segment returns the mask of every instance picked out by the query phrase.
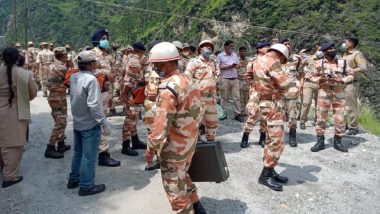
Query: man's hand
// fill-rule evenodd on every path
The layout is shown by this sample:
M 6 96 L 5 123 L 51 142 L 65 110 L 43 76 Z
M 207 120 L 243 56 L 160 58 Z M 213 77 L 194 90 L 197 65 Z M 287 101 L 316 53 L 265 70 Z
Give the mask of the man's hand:
M 147 146 L 147 150 L 145 152 L 145 158 L 148 165 L 151 166 L 153 164 L 153 160 L 155 153 L 154 149 L 152 149 L 148 147 Z

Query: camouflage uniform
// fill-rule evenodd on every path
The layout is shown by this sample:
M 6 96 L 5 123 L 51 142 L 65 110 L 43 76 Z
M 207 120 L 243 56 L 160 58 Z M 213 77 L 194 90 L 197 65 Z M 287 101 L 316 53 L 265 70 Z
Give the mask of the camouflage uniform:
M 303 70 L 305 74 L 303 87 L 302 100 L 302 106 L 300 119 L 300 123 L 303 124 L 308 121 L 307 120 L 308 114 L 309 113 L 312 102 L 312 100 L 317 100 L 318 92 L 319 85 L 315 83 L 311 82 L 312 72 L 317 60 L 317 58 L 311 56 L 306 59 L 304 59 L 303 68 Z
M 151 132 L 154 119 L 153 109 L 156 107 L 156 100 L 158 91 L 158 87 L 160 83 L 161 79 L 161 78 L 156 72 L 152 70 L 152 66 L 150 64 L 146 69 L 145 80 L 146 84 L 144 93 L 145 93 L 146 98 L 144 102 L 145 116 L 145 122 L 148 133 L 149 135 Z
M 40 73 L 38 69 L 37 62 L 36 64 L 37 57 L 39 50 L 39 49 L 33 47 L 29 47 L 27 50 L 26 57 L 26 65 L 27 69 L 32 71 L 34 75 L 36 82 L 39 86 L 40 88 Z
M 285 72 L 291 85 L 284 97 L 284 103 L 285 109 L 286 121 L 289 121 L 289 129 L 296 129 L 297 127 L 297 103 L 299 98 L 300 84 L 299 80 L 300 64 L 297 59 L 297 61 L 287 61 L 289 62 L 283 65 L 282 64 L 282 68 Z
M 162 181 L 168 198 L 173 210 L 179 213 L 193 213 L 193 209 L 192 204 L 199 201 L 196 188 L 187 172 L 190 166 L 193 154 L 194 154 L 198 136 L 198 125 L 200 121 L 201 101 L 200 91 L 193 86 L 190 77 L 177 71 L 172 76 L 164 78 L 159 87 L 159 94 L 157 100 L 157 108 L 153 110 L 155 118 L 152 131 L 148 138 L 148 147 L 150 151 L 157 151 L 160 158 Z
M 181 56 L 180 55 L 180 59 L 178 61 L 178 66 L 179 70 L 181 73 L 185 72 L 187 65 L 189 61 L 185 58 Z
M 215 141 L 216 131 L 219 123 L 217 114 L 216 105 L 216 82 L 220 75 L 220 71 L 218 66 L 216 62 L 212 60 L 206 61 L 203 56 L 199 56 L 199 57 L 192 59 L 189 63 L 186 69 L 185 74 L 186 74 L 193 79 L 193 83 L 195 87 L 199 89 L 201 93 L 202 106 L 201 111 L 200 118 L 204 120 L 205 125 L 206 129 L 206 139 L 209 141 Z
M 92 50 L 95 54 L 97 62 L 97 71 L 95 75 L 103 74 L 108 75 L 113 73 L 112 67 L 112 63 L 110 55 L 97 47 L 96 47 Z M 105 116 L 108 112 L 108 108 L 112 94 L 112 89 L 111 84 L 109 80 L 107 80 L 104 85 L 104 88 L 102 89 L 103 109 Z M 108 137 L 102 134 L 100 145 L 99 147 L 100 153 L 108 151 L 109 147 Z
M 345 95 L 343 85 L 334 81 L 328 80 L 327 82 L 319 83 L 321 77 L 334 76 L 343 80 L 344 83 L 352 82 L 355 78 L 355 72 L 351 69 L 347 65 L 345 60 L 341 59 L 335 59 L 330 62 L 324 59 L 317 61 L 314 72 L 313 73 L 312 82 L 319 84 L 318 96 L 317 105 L 317 119 L 316 130 L 317 136 L 324 136 L 325 132 L 327 118 L 329 110 L 332 106 L 334 118 L 335 136 L 342 137 L 344 134 L 345 128 L 344 119 L 345 99 Z
M 66 64 L 65 64 L 58 60 L 55 60 L 53 64 L 49 68 L 49 76 L 47 86 L 50 92 L 48 98 L 48 102 L 52 110 L 52 114 L 55 124 L 51 134 L 49 144 L 54 145 L 59 142 L 64 140 L 65 131 L 67 123 L 67 108 L 66 93 L 67 87 L 62 83 L 64 82 L 67 69 Z
M 249 99 L 246 106 L 246 110 L 248 115 L 244 128 L 244 132 L 251 133 L 254 128 L 255 124 L 259 118 L 260 121 L 260 126 L 259 130 L 261 133 L 265 132 L 264 122 L 259 117 L 258 119 L 259 113 L 259 101 L 257 93 L 255 89 L 255 84 L 256 80 L 254 78 L 254 74 L 253 63 L 258 59 L 262 57 L 263 56 L 258 56 L 248 61 L 248 62 L 245 75 L 244 74 L 244 78 L 249 86 L 250 86 L 250 90 Z
M 284 125 L 283 96 L 289 86 L 289 81 L 287 76 L 281 68 L 281 63 L 270 56 L 266 55 L 254 61 L 253 62 L 253 77 L 256 81 L 254 86 L 257 94 L 258 102 L 257 111 L 259 112 L 258 117 L 261 116 L 264 123 L 264 127 L 267 137 L 264 149 L 264 167 L 269 168 L 275 168 L 284 148 Z
M 247 70 L 247 66 L 249 61 L 248 59 L 243 59 L 239 58 L 240 66 L 238 69 L 238 75 L 240 90 L 240 96 L 241 104 L 243 109 L 247 106 L 250 94 L 249 91 L 250 91 L 250 87 L 248 83 L 245 81 L 244 76 Z
M 38 53 L 36 63 L 40 65 L 39 66 L 41 78 L 40 80 L 42 85 L 42 89 L 45 95 L 46 94 L 48 90 L 47 85 L 49 71 L 49 67 L 54 61 L 55 55 L 54 57 L 54 52 L 53 52 L 48 49 L 44 49 Z
M 358 85 L 357 80 L 356 78 L 351 82 L 347 83 L 345 88 L 346 100 L 346 112 L 349 117 L 350 121 L 350 127 L 354 129 L 358 129 L 358 116 L 359 112 L 358 105 L 358 97 L 359 83 Z M 343 58 L 347 60 L 347 65 L 354 70 L 355 73 L 363 73 L 367 70 L 366 61 L 364 55 L 359 51 L 355 49 L 353 50 L 348 52 L 344 54 Z
M 112 95 L 112 104 L 111 109 L 114 109 L 116 104 L 118 104 L 120 93 L 120 83 L 122 80 L 123 59 L 123 57 L 120 51 L 116 51 L 115 55 L 114 53 L 115 69 L 115 73 L 116 77 L 115 78 L 115 82 L 113 86 Z
M 136 128 L 138 120 L 139 111 L 139 107 L 134 104 L 131 92 L 136 86 L 138 82 L 142 80 L 144 68 L 141 62 L 141 58 L 140 58 L 135 54 L 131 54 L 126 65 L 125 71 L 125 75 L 123 79 L 121 96 L 123 96 L 123 104 L 125 111 L 125 118 L 123 126 L 122 135 L 123 141 L 129 140 L 131 136 L 137 135 L 137 128 Z

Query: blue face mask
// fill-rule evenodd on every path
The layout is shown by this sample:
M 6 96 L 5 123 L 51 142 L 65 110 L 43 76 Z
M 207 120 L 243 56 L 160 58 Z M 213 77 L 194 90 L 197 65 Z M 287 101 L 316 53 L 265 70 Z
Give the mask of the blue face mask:
M 100 47 L 105 49 L 109 49 L 110 45 L 108 40 L 100 40 L 99 45 Z
M 211 56 L 212 52 L 212 51 L 207 49 L 207 50 L 202 51 L 201 53 L 204 57 L 209 58 Z
M 165 77 L 166 73 L 165 75 L 165 72 L 156 67 L 154 67 L 153 70 L 161 77 Z

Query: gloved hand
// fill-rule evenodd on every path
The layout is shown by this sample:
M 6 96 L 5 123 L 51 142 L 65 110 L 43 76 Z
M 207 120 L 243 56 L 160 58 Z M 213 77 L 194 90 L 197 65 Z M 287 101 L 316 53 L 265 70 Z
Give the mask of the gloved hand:
M 111 134 L 111 128 L 109 122 L 108 123 L 107 119 L 104 119 L 101 124 L 102 132 L 103 135 L 108 136 Z

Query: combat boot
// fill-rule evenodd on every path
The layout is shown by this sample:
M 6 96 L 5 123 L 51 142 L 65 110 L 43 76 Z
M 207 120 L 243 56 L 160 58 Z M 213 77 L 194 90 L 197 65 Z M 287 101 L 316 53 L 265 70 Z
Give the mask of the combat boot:
M 156 169 L 160 169 L 160 163 L 159 159 L 158 159 L 154 161 L 152 165 L 149 165 L 145 166 L 145 171 L 151 171 Z
M 130 146 L 130 141 L 129 139 L 124 141 L 123 141 L 121 153 L 126 155 L 129 156 L 138 156 L 138 152 L 133 150 L 132 149 Z
M 288 182 L 288 178 L 284 176 L 280 176 L 273 168 L 272 170 L 272 174 L 275 181 L 281 183 L 286 183 Z
M 247 132 L 244 132 L 243 135 L 242 140 L 240 146 L 242 148 L 247 148 L 248 146 L 249 134 L 251 133 Z
M 145 149 L 147 148 L 147 144 L 139 140 L 139 138 L 137 134 L 131 137 L 132 143 L 132 149 L 134 150 L 141 149 Z
M 110 157 L 110 153 L 107 151 L 99 153 L 98 160 L 98 165 L 100 166 L 113 167 L 117 167 L 121 165 L 120 161 L 117 161 L 113 159 Z
M 264 132 L 260 132 L 259 146 L 260 145 L 263 149 L 265 145 L 266 136 L 266 133 Z
M 348 152 L 348 149 L 342 145 L 341 141 L 341 137 L 335 135 L 334 138 L 334 148 L 339 151 L 344 152 Z
M 282 185 L 277 183 L 274 178 L 273 175 L 272 169 L 264 167 L 258 180 L 258 183 L 262 184 L 268 187 L 273 190 L 278 191 L 283 191 L 283 189 Z
M 58 142 L 57 151 L 63 153 L 71 149 L 71 146 L 70 145 L 66 145 L 64 141 L 60 141 Z
M 57 151 L 55 147 L 55 145 L 47 145 L 47 147 L 45 151 L 45 155 L 44 153 L 45 158 L 58 159 L 64 158 L 64 154 L 60 152 Z
M 297 147 L 296 134 L 296 130 L 295 128 L 291 128 L 289 132 L 289 143 L 291 147 Z
M 200 201 L 193 203 L 194 214 L 207 214 L 203 206 Z
M 321 150 L 324 150 L 325 148 L 325 142 L 324 144 L 325 137 L 323 136 L 317 136 L 317 142 L 311 149 L 312 152 L 317 152 Z
M 300 123 L 300 128 L 301 130 L 305 130 L 306 128 L 305 123 L 303 122 Z

